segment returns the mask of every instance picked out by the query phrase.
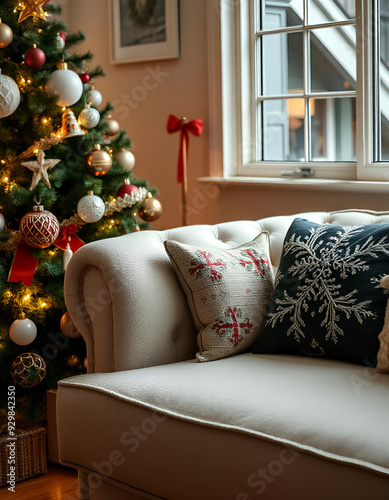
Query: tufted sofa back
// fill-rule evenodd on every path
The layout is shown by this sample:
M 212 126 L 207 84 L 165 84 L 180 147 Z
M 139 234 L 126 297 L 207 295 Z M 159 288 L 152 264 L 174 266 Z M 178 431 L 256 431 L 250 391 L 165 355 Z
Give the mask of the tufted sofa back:
M 65 275 L 65 297 L 69 313 L 86 341 L 89 372 L 102 372 L 122 370 L 175 362 L 193 358 L 196 351 L 196 332 L 185 297 L 164 249 L 163 241 L 170 239 L 189 244 L 211 248 L 231 248 L 253 240 L 262 230 L 270 233 L 270 256 L 274 269 L 278 267 L 285 235 L 291 223 L 297 216 L 319 223 L 346 225 L 358 225 L 382 223 L 389 223 L 389 212 L 377 212 L 362 210 L 347 210 L 337 212 L 314 212 L 270 217 L 255 221 L 235 221 L 212 225 L 185 226 L 164 231 L 146 231 L 91 243 L 83 247 L 72 257 Z

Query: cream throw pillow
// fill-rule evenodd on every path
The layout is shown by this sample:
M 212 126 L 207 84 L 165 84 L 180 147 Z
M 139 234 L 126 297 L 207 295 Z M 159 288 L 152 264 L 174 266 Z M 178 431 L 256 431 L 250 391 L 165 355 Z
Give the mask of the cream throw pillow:
M 380 346 L 377 356 L 377 361 L 378 361 L 376 369 L 378 372 L 385 373 L 389 373 L 389 298 L 386 307 L 384 325 L 382 330 L 378 337 L 379 338 Z M 389 275 L 385 275 L 381 280 L 380 284 L 384 289 L 389 289 Z
M 187 297 L 194 321 L 199 331 L 197 339 L 199 350 L 196 356 L 199 361 L 207 361 L 214 360 L 235 354 L 251 348 L 264 321 L 273 285 L 273 274 L 269 256 L 269 234 L 263 231 L 251 242 L 232 249 L 211 249 L 199 248 L 174 241 L 165 241 L 165 248 Z

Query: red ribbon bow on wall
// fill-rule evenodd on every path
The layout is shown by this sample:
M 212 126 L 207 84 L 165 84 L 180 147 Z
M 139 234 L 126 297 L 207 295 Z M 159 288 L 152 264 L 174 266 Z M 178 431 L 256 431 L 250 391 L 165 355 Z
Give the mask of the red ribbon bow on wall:
M 188 159 L 189 141 L 189 133 L 190 133 L 196 136 L 201 136 L 203 129 L 203 120 L 199 119 L 195 119 L 188 122 L 185 117 L 180 119 L 173 115 L 170 115 L 168 119 L 167 126 L 168 133 L 174 133 L 180 131 L 180 145 L 178 157 L 177 172 L 177 182 L 182 184 L 184 173 L 184 163 Z

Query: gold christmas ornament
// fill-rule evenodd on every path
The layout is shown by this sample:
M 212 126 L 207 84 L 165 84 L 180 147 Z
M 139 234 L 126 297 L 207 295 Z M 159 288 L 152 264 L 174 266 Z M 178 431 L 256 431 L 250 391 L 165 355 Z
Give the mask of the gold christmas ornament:
M 70 338 L 79 338 L 81 335 L 79 331 L 73 322 L 67 311 L 62 315 L 60 322 L 60 327 L 63 334 Z
M 142 205 L 138 210 L 139 217 L 143 220 L 147 222 L 152 222 L 158 219 L 162 212 L 162 205 L 157 199 L 153 197 L 151 193 L 149 192 L 146 199 Z
M 2 22 L 0 17 L 0 48 L 4 48 L 11 44 L 11 43 L 13 39 L 13 34 L 12 30 L 7 24 L 3 23 Z
M 96 144 L 93 149 L 91 153 L 86 157 L 86 165 L 87 169 L 92 175 L 96 176 L 102 176 L 108 173 L 112 166 L 112 159 L 110 155 L 107 151 L 101 149 L 101 144 Z
M 22 9 L 19 16 L 18 22 L 21 23 L 30 16 L 37 17 L 47 22 L 45 11 L 42 9 L 47 0 L 24 0 L 20 2 Z
M 70 354 L 66 359 L 67 364 L 69 368 L 73 368 L 73 369 L 77 368 L 81 368 L 81 362 L 79 358 L 76 354 Z
M 105 133 L 106 136 L 111 137 L 115 136 L 118 133 L 120 129 L 120 127 L 119 123 L 110 116 L 108 116 L 105 122 L 108 126 L 108 129 Z
M 135 164 L 135 158 L 133 154 L 130 150 L 123 148 L 121 149 L 115 153 L 114 158 L 125 171 L 129 171 L 133 169 Z

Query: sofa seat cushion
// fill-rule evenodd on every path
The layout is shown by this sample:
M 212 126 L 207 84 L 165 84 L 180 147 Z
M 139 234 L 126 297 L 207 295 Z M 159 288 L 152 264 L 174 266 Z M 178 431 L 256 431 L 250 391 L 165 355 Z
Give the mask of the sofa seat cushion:
M 194 360 L 173 364 L 128 371 L 104 374 L 90 374 L 69 378 L 60 382 L 59 394 L 83 390 L 83 402 L 100 400 L 100 408 L 108 410 L 112 399 L 128 404 L 126 421 L 131 422 L 131 412 L 140 407 L 207 428 L 212 427 L 253 436 L 298 449 L 331 460 L 359 466 L 363 468 L 389 475 L 389 377 L 372 369 L 326 359 L 315 359 L 285 355 L 257 355 L 246 353 L 208 363 L 199 363 Z M 63 419 L 78 418 L 78 428 L 88 428 L 91 415 L 63 408 Z M 106 425 L 122 433 L 129 429 L 118 430 L 115 413 L 109 411 L 104 416 Z

